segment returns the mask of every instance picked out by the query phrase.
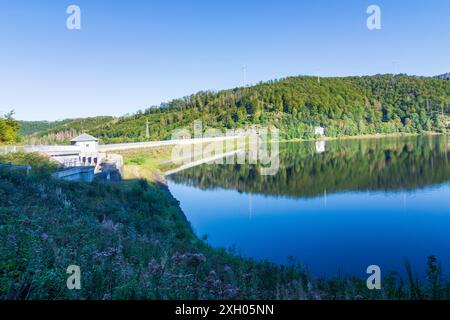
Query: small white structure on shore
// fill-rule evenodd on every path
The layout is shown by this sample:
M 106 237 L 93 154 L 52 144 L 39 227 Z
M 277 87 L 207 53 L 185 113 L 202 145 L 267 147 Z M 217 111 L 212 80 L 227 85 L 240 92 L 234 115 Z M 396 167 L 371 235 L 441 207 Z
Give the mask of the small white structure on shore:
M 319 127 L 315 127 L 314 134 L 319 136 L 324 137 L 325 133 L 325 128 L 320 126 Z
M 71 140 L 71 144 L 80 147 L 82 155 L 83 154 L 96 153 L 97 151 L 98 141 L 100 141 L 96 138 L 90 135 L 86 134 L 81 134 L 81 135 Z

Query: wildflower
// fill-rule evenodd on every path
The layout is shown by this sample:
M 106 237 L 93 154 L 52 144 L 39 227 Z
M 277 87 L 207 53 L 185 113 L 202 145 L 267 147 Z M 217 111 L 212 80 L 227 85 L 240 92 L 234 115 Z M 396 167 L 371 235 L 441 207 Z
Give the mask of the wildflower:
M 206 257 L 202 254 L 188 254 L 187 257 L 187 264 L 192 267 L 196 267 L 200 265 L 202 263 L 206 261 Z

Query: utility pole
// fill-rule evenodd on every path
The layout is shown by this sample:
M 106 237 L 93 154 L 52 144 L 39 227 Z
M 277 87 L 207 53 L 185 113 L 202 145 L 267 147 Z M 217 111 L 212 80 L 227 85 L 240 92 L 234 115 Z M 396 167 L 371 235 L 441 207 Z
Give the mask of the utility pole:
M 242 68 L 243 74 L 243 87 L 245 88 L 247 85 L 247 67 L 245 64 Z

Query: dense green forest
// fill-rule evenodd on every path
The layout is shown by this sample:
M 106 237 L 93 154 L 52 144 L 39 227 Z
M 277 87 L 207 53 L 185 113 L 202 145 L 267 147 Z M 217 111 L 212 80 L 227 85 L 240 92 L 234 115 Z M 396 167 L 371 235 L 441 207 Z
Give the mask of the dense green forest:
M 186 170 L 169 177 L 171 180 L 204 189 L 224 188 L 237 190 L 248 193 L 293 197 L 305 197 L 322 196 L 324 192 L 331 193 L 349 191 L 382 191 L 411 190 L 445 182 L 450 180 L 450 142 L 448 136 L 427 137 L 387 138 L 383 139 L 330 141 L 326 144 L 326 153 L 317 153 L 314 143 L 285 143 L 280 146 L 280 167 L 277 174 L 272 176 L 259 175 L 259 165 L 204 165 Z
M 0 115 L 0 144 L 7 144 L 14 143 L 19 141 L 19 123 L 13 119 L 14 111 L 13 113 L 12 111 L 2 117 Z
M 100 138 L 102 143 L 111 143 L 167 139 L 171 137 L 172 130 L 184 126 L 191 126 L 194 120 L 202 120 L 205 128 L 210 127 L 222 129 L 244 128 L 253 125 L 274 125 L 280 129 L 282 138 L 314 138 L 314 126 L 325 126 L 325 134 L 330 137 L 346 136 L 381 133 L 418 133 L 426 131 L 446 132 L 450 123 L 450 82 L 443 79 L 402 75 L 378 75 L 374 76 L 329 78 L 320 78 L 305 76 L 284 78 L 280 80 L 261 83 L 254 86 L 238 88 L 216 92 L 206 91 L 141 110 L 132 115 L 117 118 L 107 117 L 67 120 L 41 125 L 24 122 L 22 132 L 26 134 L 35 133 L 28 137 L 26 141 L 47 143 L 68 141 L 72 137 L 81 132 L 87 132 Z
M 87 118 L 67 119 L 53 122 L 47 121 L 20 121 L 20 134 L 24 137 L 25 142 L 33 144 L 38 143 L 68 142 L 71 139 L 82 133 L 95 130 L 108 130 L 109 126 L 115 122 L 114 117 L 100 116 L 98 117 Z
M 75 119 L 65 119 L 67 120 L 55 121 L 54 122 L 48 121 L 19 121 L 20 127 L 20 133 L 22 136 L 26 136 L 31 135 L 35 133 L 44 132 L 51 129 L 62 128 L 65 124 L 70 123 L 76 121 Z
M 385 273 L 382 290 L 367 290 L 366 279 L 339 276 L 323 279 L 312 276 L 299 264 L 293 261 L 290 265 L 284 266 L 242 258 L 222 249 L 213 249 L 203 240 L 197 239 L 176 201 L 170 194 L 165 186 L 141 180 L 105 184 L 97 181 L 93 184 L 52 180 L 50 174 L 56 165 L 37 155 L 16 153 L 0 156 L 0 161 L 33 166 L 32 174 L 27 176 L 24 172 L 4 168 L 0 169 L 0 271 L 0 299 L 427 299 L 450 299 L 449 285 L 442 277 L 440 263 L 435 257 L 429 257 L 425 282 L 418 281 L 409 264 L 406 264 L 406 279 L 395 273 Z M 81 290 L 67 290 L 66 285 L 67 275 L 66 270 L 69 265 L 81 266 L 82 282 Z

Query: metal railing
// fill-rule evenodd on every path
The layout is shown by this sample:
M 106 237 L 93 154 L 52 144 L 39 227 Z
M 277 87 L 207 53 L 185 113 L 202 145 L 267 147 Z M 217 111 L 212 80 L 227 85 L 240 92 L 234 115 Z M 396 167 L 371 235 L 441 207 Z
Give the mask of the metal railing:
M 13 169 L 26 170 L 27 175 L 31 172 L 32 168 L 31 166 L 16 165 L 10 164 L 4 164 L 0 163 L 0 169 L 6 168 L 7 169 Z

